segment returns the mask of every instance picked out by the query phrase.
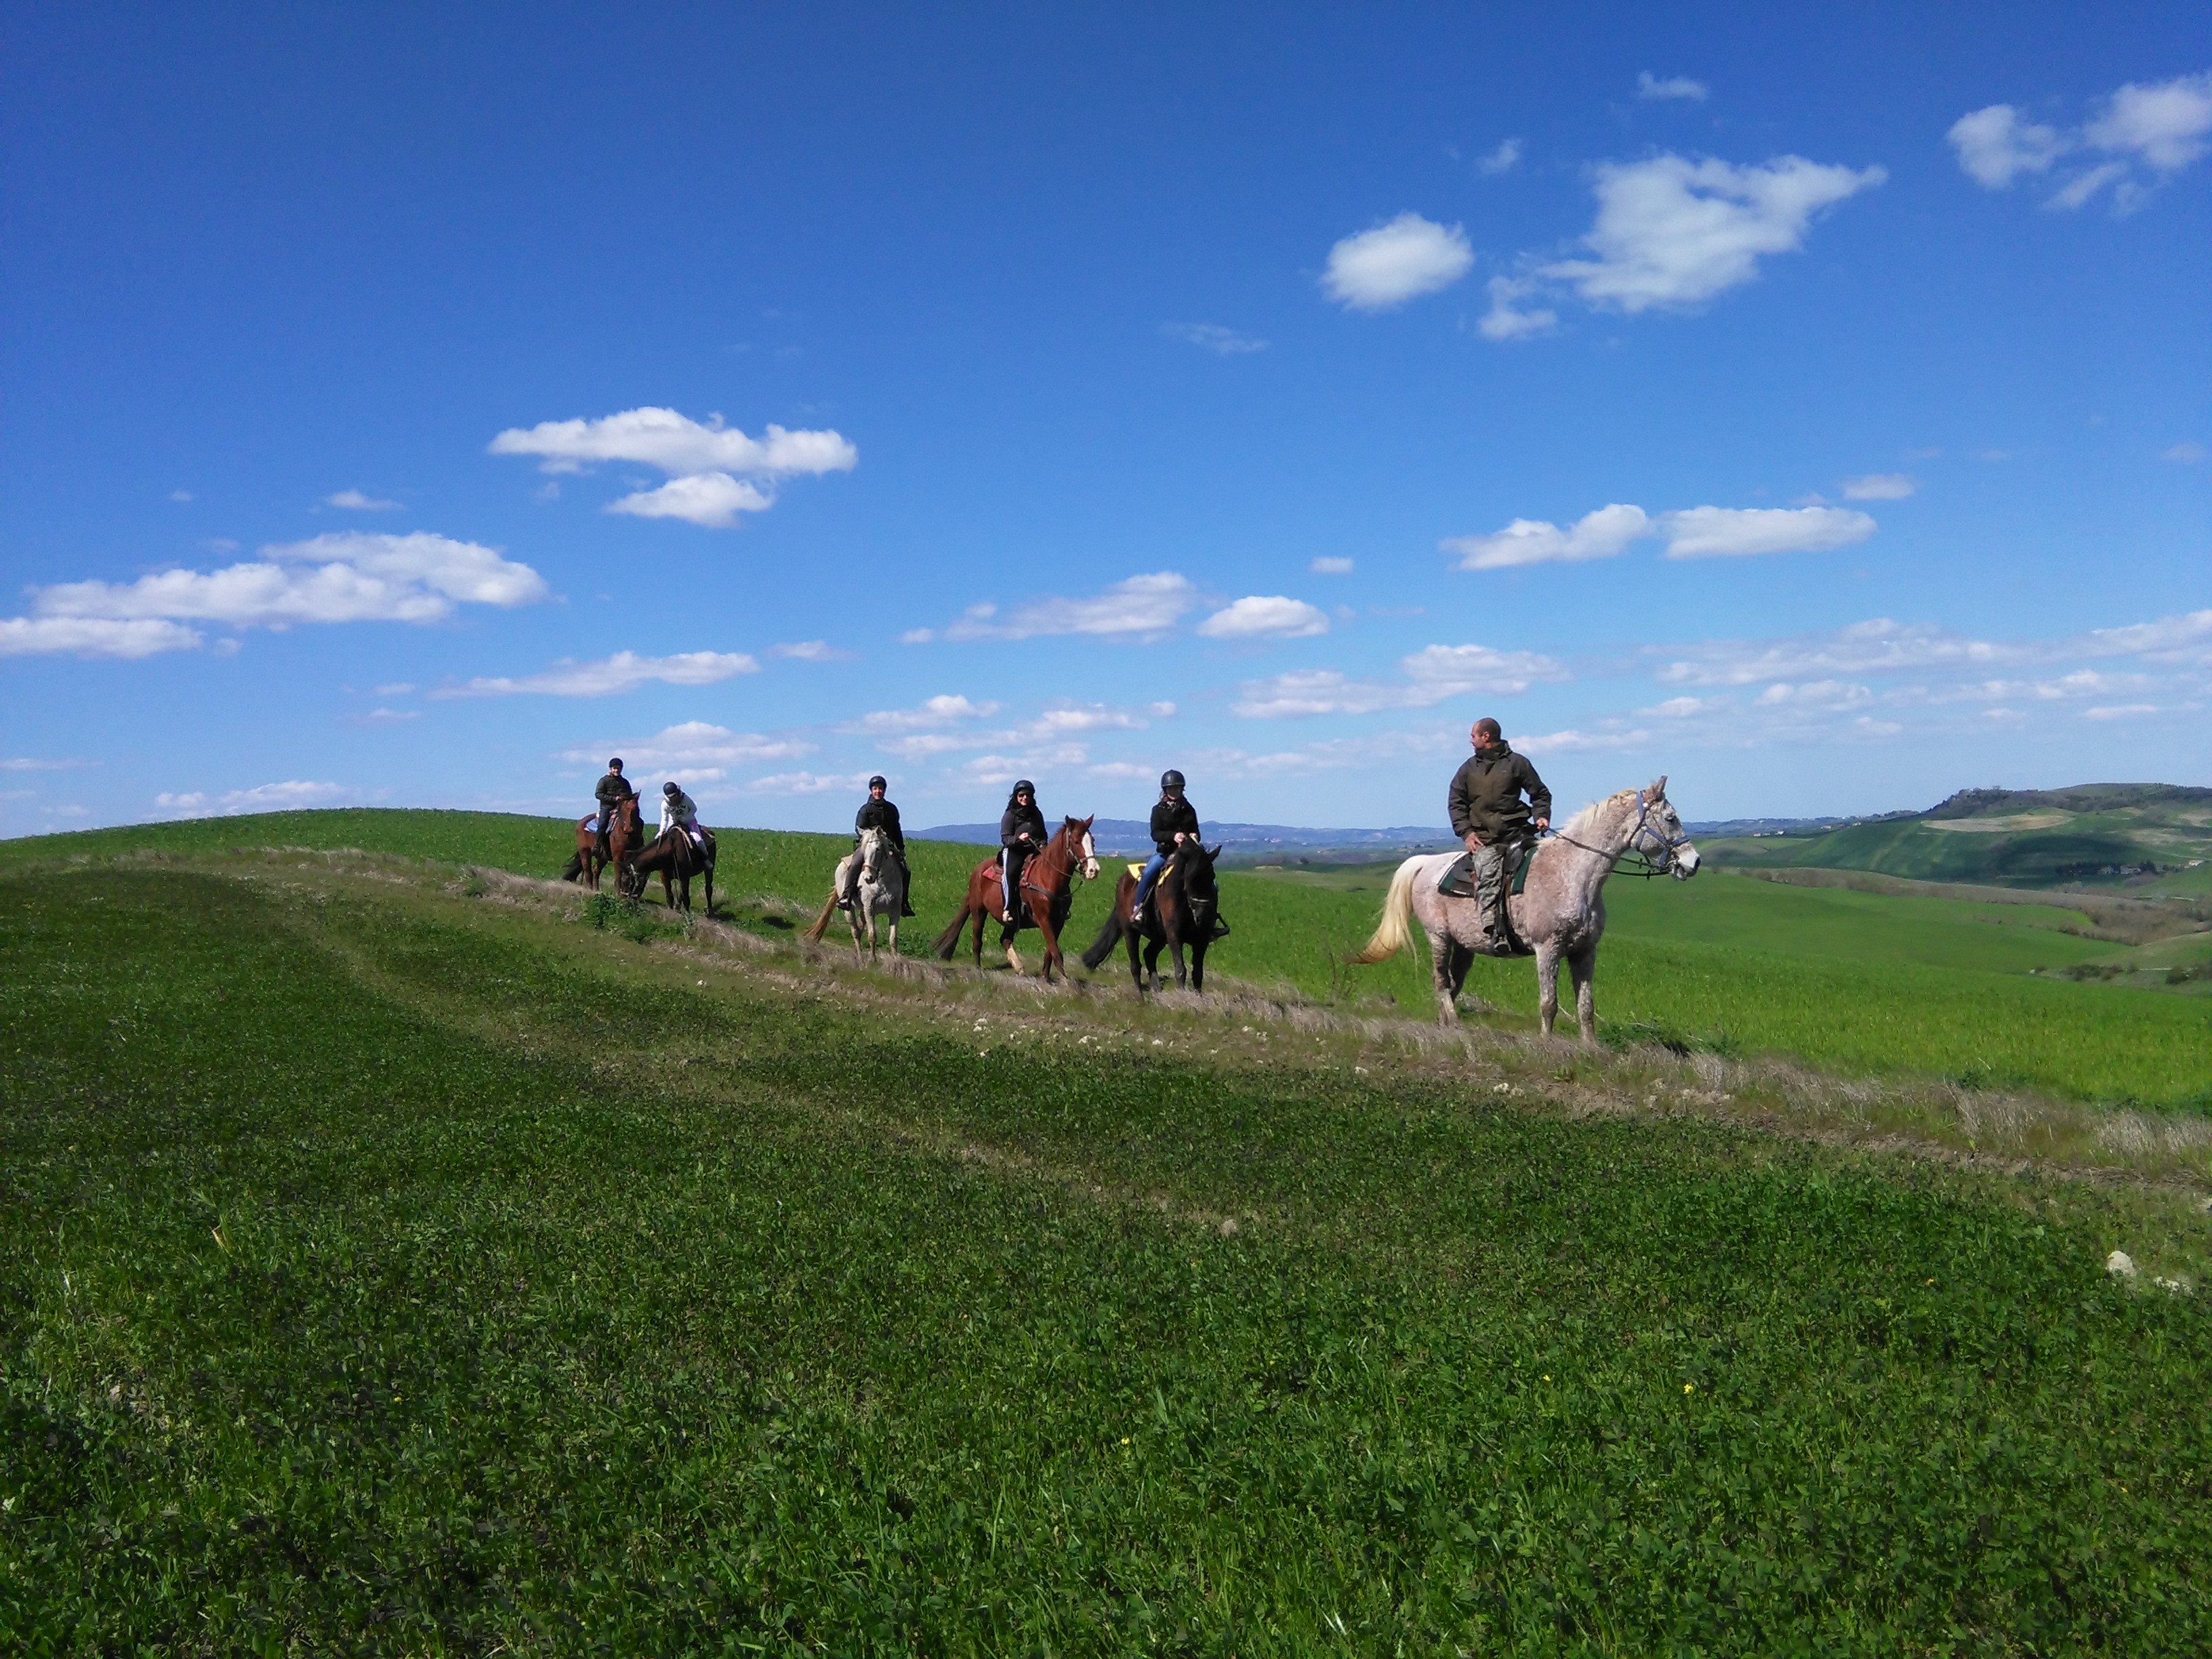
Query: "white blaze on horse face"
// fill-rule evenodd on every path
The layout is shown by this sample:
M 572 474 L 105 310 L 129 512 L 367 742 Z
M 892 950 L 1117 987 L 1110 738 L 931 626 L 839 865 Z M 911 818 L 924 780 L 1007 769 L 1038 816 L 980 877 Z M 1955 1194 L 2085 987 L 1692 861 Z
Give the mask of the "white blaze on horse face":
M 1099 867 L 1091 833 L 1086 830 L 1081 838 L 1081 849 L 1083 856 L 1083 874 L 1085 880 L 1097 879 Z

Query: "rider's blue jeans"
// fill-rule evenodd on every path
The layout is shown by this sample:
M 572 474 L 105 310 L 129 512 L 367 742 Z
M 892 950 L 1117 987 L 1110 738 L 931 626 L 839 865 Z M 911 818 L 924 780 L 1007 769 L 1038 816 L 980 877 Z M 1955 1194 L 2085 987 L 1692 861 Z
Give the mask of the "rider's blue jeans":
M 1156 852 L 1146 861 L 1139 878 L 1133 904 L 1133 915 L 1141 913 L 1151 887 L 1167 860 L 1167 855 Z

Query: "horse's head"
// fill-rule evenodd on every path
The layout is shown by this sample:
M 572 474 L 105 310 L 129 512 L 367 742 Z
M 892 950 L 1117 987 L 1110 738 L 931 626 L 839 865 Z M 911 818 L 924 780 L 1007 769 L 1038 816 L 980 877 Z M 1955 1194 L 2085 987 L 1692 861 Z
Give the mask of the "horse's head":
M 872 826 L 860 831 L 860 872 L 872 879 L 879 867 L 889 838 L 880 828 Z
M 1632 846 L 1677 879 L 1688 879 L 1698 872 L 1701 858 L 1684 829 L 1675 808 L 1665 797 L 1667 777 L 1663 775 L 1638 794 L 1638 822 Z
M 1070 816 L 1064 820 L 1063 829 L 1079 854 L 1079 867 L 1085 880 L 1095 880 L 1100 872 L 1091 832 L 1095 815 L 1079 819 Z
M 1208 850 L 1200 841 L 1194 840 L 1185 843 L 1176 860 L 1181 884 L 1194 909 L 1203 909 L 1218 904 L 1215 866 L 1223 848 L 1218 846 Z

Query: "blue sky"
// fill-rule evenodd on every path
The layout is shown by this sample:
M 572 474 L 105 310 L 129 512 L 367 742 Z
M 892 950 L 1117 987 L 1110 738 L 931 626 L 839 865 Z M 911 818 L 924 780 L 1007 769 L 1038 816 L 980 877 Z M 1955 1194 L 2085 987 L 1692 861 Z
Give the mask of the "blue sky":
M 0 834 L 296 804 L 384 803 L 580 812 L 609 752 L 647 785 L 684 778 L 713 823 L 835 827 L 880 768 L 914 825 L 989 816 L 1025 772 L 1049 811 L 1135 813 L 1172 763 L 1207 817 L 1339 825 L 1435 822 L 1472 718 L 1493 713 L 1569 803 L 1665 771 L 1687 817 L 1924 806 L 1962 785 L 2212 780 L 2212 33 L 2197 7 L 2015 8 L 1206 9 L 1174 19 L 1041 8 L 107 8 L 12 7 L 0 27 Z

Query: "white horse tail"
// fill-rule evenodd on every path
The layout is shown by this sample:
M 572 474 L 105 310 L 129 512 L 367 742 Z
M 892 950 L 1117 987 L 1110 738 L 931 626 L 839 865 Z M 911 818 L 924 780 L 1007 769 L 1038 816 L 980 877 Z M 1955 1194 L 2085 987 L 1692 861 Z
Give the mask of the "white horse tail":
M 1423 855 L 1407 857 L 1395 872 L 1387 892 L 1378 927 L 1364 948 L 1347 960 L 1355 964 L 1374 964 L 1388 959 L 1411 943 L 1410 924 L 1413 914 L 1413 890 L 1417 871 L 1425 860 Z
M 837 908 L 837 896 L 834 887 L 817 919 L 804 936 L 809 940 L 818 943 L 823 938 Z

